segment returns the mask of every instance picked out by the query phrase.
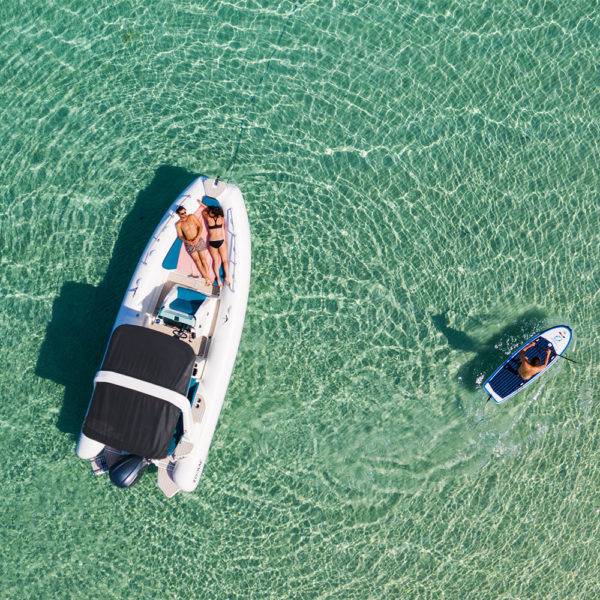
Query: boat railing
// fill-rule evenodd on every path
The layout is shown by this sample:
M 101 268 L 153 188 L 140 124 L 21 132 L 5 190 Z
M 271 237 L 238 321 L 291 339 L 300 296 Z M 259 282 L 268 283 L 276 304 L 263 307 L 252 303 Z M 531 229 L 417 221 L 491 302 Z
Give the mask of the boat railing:
M 230 266 L 232 284 L 231 288 L 235 293 L 235 277 L 236 259 L 235 236 L 233 218 L 233 212 L 230 207 L 227 211 L 227 220 L 228 248 L 228 259 Z
M 161 241 L 161 236 L 166 232 L 167 228 L 171 226 L 173 221 L 175 217 L 175 213 L 171 212 L 165 220 L 164 225 L 159 229 L 153 233 L 152 238 L 153 242 L 148 249 L 141 263 L 147 266 L 151 257 L 155 253 L 156 249 L 156 245 Z

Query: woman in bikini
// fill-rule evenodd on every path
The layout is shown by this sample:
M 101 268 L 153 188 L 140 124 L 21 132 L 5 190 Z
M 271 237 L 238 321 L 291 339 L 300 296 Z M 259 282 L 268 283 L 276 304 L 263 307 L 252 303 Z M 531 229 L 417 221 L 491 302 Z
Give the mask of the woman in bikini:
M 224 214 L 222 208 L 210 206 L 203 209 L 203 215 L 208 224 L 208 247 L 213 263 L 213 269 L 216 275 L 218 285 L 221 286 L 222 282 L 220 276 L 220 265 L 223 265 L 225 282 L 231 287 L 231 281 L 229 273 L 228 254 L 228 246 L 225 238 L 224 223 Z

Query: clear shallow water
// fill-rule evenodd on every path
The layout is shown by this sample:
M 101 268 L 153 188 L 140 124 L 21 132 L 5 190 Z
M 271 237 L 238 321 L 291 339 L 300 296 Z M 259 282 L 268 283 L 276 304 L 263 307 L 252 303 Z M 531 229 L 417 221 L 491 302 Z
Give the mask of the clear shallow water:
M 120 2 L 81 7 L 79 2 L 8 3 L 0 8 L 1 213 L 0 418 L 3 571 L 1 597 L 20 598 L 367 598 L 592 598 L 598 597 L 598 399 L 600 245 L 598 183 L 597 8 L 587 2 L 559 3 L 345 3 L 217 4 Z M 109 327 L 140 252 L 165 206 L 197 173 L 220 174 L 237 183 L 245 194 L 253 232 L 253 282 L 242 347 L 207 467 L 198 493 L 165 502 L 150 475 L 126 494 L 93 477 L 74 453 L 74 442 Z M 577 331 L 576 366 L 567 364 L 503 407 L 485 406 L 478 385 L 512 347 L 536 329 L 566 321 Z

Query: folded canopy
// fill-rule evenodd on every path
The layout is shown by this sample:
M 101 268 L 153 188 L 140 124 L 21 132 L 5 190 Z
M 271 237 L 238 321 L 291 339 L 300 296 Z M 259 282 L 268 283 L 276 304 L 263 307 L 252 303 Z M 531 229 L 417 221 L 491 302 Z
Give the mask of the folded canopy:
M 169 443 L 182 412 L 175 405 L 162 399 L 134 390 L 109 383 L 98 382 L 95 387 L 91 403 L 82 430 L 85 435 L 115 449 L 148 458 L 163 458 L 167 455 Z M 196 357 L 190 345 L 176 338 L 148 328 L 131 325 L 121 325 L 115 329 L 111 337 L 101 370 L 118 373 L 168 389 L 183 395 L 187 393 Z

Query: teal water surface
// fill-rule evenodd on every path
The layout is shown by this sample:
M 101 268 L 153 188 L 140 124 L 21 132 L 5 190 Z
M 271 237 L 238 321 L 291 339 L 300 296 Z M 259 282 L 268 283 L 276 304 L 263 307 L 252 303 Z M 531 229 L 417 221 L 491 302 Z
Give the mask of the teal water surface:
M 423 598 L 597 598 L 600 594 L 600 455 L 599 430 L 600 249 L 598 51 L 598 2 L 509 1 L 303 2 L 6 1 L 0 5 L 0 262 L 0 399 L 2 598 L 352 599 Z M 233 180 L 244 192 L 253 234 L 253 277 L 243 342 L 204 475 L 196 493 L 165 500 L 150 473 L 131 491 L 118 490 L 75 457 L 74 446 L 103 346 L 138 255 L 166 206 L 199 173 Z M 502 407 L 486 404 L 479 385 L 513 347 L 542 327 L 569 322 L 577 337 L 568 362 Z

